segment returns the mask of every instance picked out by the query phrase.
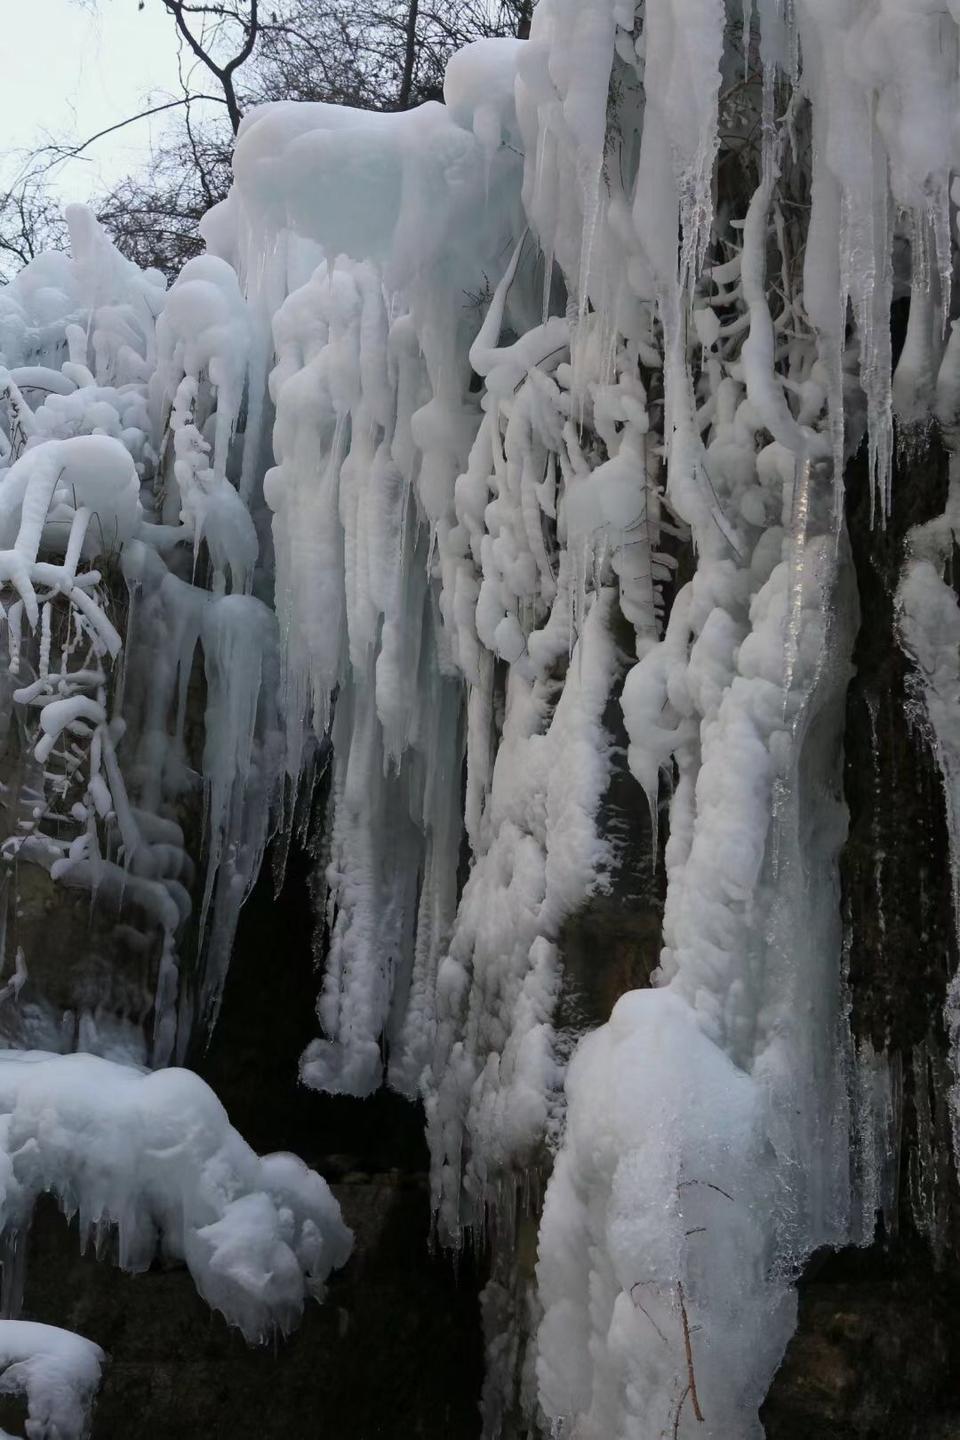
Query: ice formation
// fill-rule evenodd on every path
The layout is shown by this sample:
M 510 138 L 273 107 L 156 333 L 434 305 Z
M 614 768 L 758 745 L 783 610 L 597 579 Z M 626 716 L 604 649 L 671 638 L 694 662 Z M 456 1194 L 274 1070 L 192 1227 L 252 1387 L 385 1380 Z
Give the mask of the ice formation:
M 195 1011 L 214 1013 L 239 908 L 255 877 L 282 798 L 283 740 L 276 708 L 277 628 L 271 609 L 250 594 L 258 548 L 254 519 L 227 475 L 230 444 L 244 394 L 250 321 L 233 272 L 210 255 L 193 262 L 166 295 L 161 277 L 141 273 L 115 251 L 87 212 L 71 208 L 72 257 L 45 254 L 23 270 L 0 296 L 0 389 L 7 419 L 0 436 L 0 574 L 6 593 L 6 701 L 15 719 L 21 778 L 3 851 L 16 910 L 19 863 L 38 863 L 57 883 L 87 889 L 104 908 L 118 911 L 143 954 L 159 953 L 149 1053 L 157 1064 L 184 1053 Z M 196 655 L 202 657 L 203 745 L 187 740 Z M 202 886 L 192 886 L 198 855 L 183 836 L 202 816 L 206 827 Z
M 14 1246 L 24 1238 L 38 1196 L 53 1193 L 66 1215 L 77 1218 L 83 1243 L 93 1240 L 100 1249 L 115 1233 L 118 1263 L 129 1271 L 145 1271 L 158 1253 L 185 1263 L 202 1297 L 252 1342 L 295 1328 L 308 1295 L 321 1296 L 326 1276 L 348 1259 L 353 1239 L 325 1182 L 293 1154 L 257 1156 L 230 1125 L 223 1107 L 202 1080 L 191 1072 L 172 1067 L 149 1072 L 91 1055 L 11 1050 L 0 1052 L 0 1229 Z
M 24 1393 L 27 1403 L 26 1434 L 29 1440 L 83 1440 L 88 1434 L 91 1408 L 100 1383 L 101 1370 L 106 1358 L 98 1345 L 76 1334 L 37 1322 L 2 1320 L 0 1324 L 0 1394 Z M 11 1440 L 6 1431 L 0 1431 L 3 1440 Z
M 794 1320 L 793 1276 L 815 1247 L 864 1239 L 875 1200 L 851 1188 L 849 1157 L 861 1115 L 845 1014 L 837 860 L 846 828 L 841 793 L 842 709 L 858 608 L 841 507 L 845 463 L 866 442 L 877 525 L 890 511 L 894 423 L 917 438 L 936 420 L 952 457 L 947 513 L 914 533 L 897 603 L 956 833 L 960 611 L 946 573 L 956 539 L 960 332 L 951 316 L 960 6 L 940 0 L 661 0 L 539 0 L 529 41 L 468 46 L 449 66 L 444 100 L 398 116 L 284 102 L 251 112 L 237 137 L 232 194 L 202 222 L 208 249 L 168 291 L 128 266 L 76 211 L 73 258 L 41 257 L 1 294 L 0 573 L 6 591 L 10 697 L 25 736 L 24 800 L 5 854 L 43 864 L 57 882 L 128 900 L 160 948 L 152 1059 L 168 1060 L 197 1015 L 215 1014 L 234 925 L 269 836 L 329 750 L 332 770 L 318 890 L 326 939 L 317 1036 L 301 1060 L 306 1084 L 363 1097 L 385 1082 L 425 1103 L 437 1223 L 449 1242 L 494 1220 L 508 1234 L 518 1191 L 556 1151 L 542 1218 L 528 1402 L 559 1436 L 748 1436 Z M 565 922 L 613 881 L 618 858 L 600 819 L 615 765 L 619 708 L 636 811 L 648 813 L 651 867 L 662 843 L 667 882 L 662 951 L 653 989 L 625 994 L 563 1072 L 569 1038 L 555 1032 Z M 894 373 L 889 308 L 909 292 L 909 329 Z M 204 742 L 194 735 L 198 654 L 203 676 Z M 184 840 L 201 795 L 202 854 Z M 183 975 L 187 944 L 206 957 L 189 985 Z M 885 1094 L 872 1070 L 858 1093 Z
M 84 209 L 70 210 L 72 256 L 42 255 L 0 293 L 0 391 L 6 420 L 0 434 L 0 576 L 3 589 L 5 744 L 13 783 L 5 791 L 3 944 L 15 971 L 3 991 L 5 1037 L 23 1048 L 0 1051 L 2 1229 L 15 1250 L 39 1194 L 50 1190 L 99 1247 L 113 1228 L 122 1266 L 142 1270 L 158 1250 L 185 1262 L 204 1297 L 253 1342 L 295 1326 L 305 1301 L 349 1254 L 352 1239 L 324 1182 L 292 1155 L 257 1157 L 230 1127 L 220 1104 L 198 1077 L 174 1068 L 144 1074 L 131 1060 L 166 1065 L 216 1011 L 238 914 L 283 806 L 284 738 L 277 703 L 280 657 L 274 611 L 252 593 L 259 548 L 235 436 L 246 391 L 252 325 L 233 270 L 211 255 L 188 266 L 167 295 L 162 280 L 122 260 Z M 123 949 L 153 984 L 153 994 L 133 988 L 126 1013 L 91 1005 L 73 1032 L 29 980 L 39 957 L 21 945 L 22 894 L 30 867 L 45 872 L 54 886 L 85 891 L 97 926 L 91 946 Z M 112 1057 L 45 1054 L 50 1049 L 94 1049 Z M 90 979 L 77 975 L 77 993 L 90 994 Z

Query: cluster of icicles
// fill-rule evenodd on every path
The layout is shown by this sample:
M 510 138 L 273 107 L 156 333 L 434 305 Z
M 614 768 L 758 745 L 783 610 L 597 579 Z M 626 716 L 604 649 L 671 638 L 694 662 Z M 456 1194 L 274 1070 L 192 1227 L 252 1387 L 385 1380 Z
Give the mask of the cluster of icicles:
M 73 255 L 43 254 L 0 293 L 0 573 L 4 589 L 5 689 L 9 832 L 3 843 L 6 908 L 16 917 L 21 864 L 41 865 L 58 884 L 82 888 L 126 925 L 124 943 L 154 960 L 157 982 L 147 1052 L 157 1065 L 184 1051 L 195 1009 L 214 1009 L 240 906 L 256 876 L 282 791 L 282 739 L 276 708 L 278 651 L 272 609 L 250 594 L 259 547 L 253 519 L 227 474 L 228 453 L 243 394 L 250 326 L 233 271 L 211 256 L 188 266 L 168 294 L 161 276 L 142 273 L 118 254 L 85 209 L 68 211 Z M 189 698 L 197 652 L 203 667 L 203 746 L 199 755 L 188 748 Z M 184 838 L 184 816 L 203 814 L 206 824 L 201 884 Z M 194 946 L 207 951 L 205 979 L 193 988 L 179 985 L 181 954 Z M 56 1018 L 35 1011 L 21 1042 L 51 1046 Z M 137 1055 L 136 1024 L 99 1040 Z M 18 955 L 15 989 L 30 971 L 12 919 L 4 931 Z M 84 1030 L 97 1043 L 92 1014 Z
M 165 936 L 154 1060 L 172 1053 L 178 960 L 193 884 L 175 807 L 192 784 L 205 789 L 206 838 L 198 936 L 211 936 L 203 1004 L 216 1003 L 235 919 L 285 795 L 314 770 L 319 741 L 332 741 L 332 777 L 320 885 L 327 940 L 316 1039 L 301 1064 L 305 1083 L 362 1097 L 385 1082 L 425 1102 L 437 1225 L 450 1242 L 494 1213 L 508 1230 L 519 1178 L 553 1147 L 522 1396 L 531 1414 L 577 1437 L 759 1435 L 757 1410 L 795 1320 L 791 1274 L 814 1247 L 869 1237 L 874 1198 L 850 1194 L 849 1151 L 882 1151 L 883 1104 L 854 1133 L 836 867 L 846 819 L 839 797 L 843 698 L 858 615 L 840 507 L 845 462 L 866 437 L 879 524 L 890 502 L 894 420 L 921 429 L 936 416 L 953 455 L 960 413 L 960 338 L 951 321 L 960 5 L 954 0 L 737 0 L 540 0 L 529 42 L 485 41 L 454 57 L 441 104 L 394 116 L 288 103 L 253 111 L 241 126 L 231 196 L 202 223 L 208 252 L 168 291 L 130 268 L 76 215 L 73 260 L 43 256 L 0 296 L 6 432 L 0 498 L 12 702 L 34 717 L 19 829 L 6 846 L 69 884 L 135 890 Z M 624 863 L 597 818 L 615 765 L 610 702 L 620 703 L 638 811 L 649 811 L 650 864 L 665 814 L 666 907 L 656 987 L 627 994 L 563 1069 L 572 1037 L 554 1032 L 564 924 Z M 952 819 L 960 810 L 960 612 L 943 576 L 960 517 L 954 482 L 946 515 L 916 535 L 900 592 L 901 634 L 921 666 Z M 193 656 L 200 647 L 207 684 L 200 775 L 186 763 L 185 728 Z M 125 637 L 110 619 L 102 557 L 116 563 L 132 598 Z M 910 320 L 903 356 L 892 374 L 889 308 L 909 288 Z M 24 674 L 24 626 L 39 658 Z

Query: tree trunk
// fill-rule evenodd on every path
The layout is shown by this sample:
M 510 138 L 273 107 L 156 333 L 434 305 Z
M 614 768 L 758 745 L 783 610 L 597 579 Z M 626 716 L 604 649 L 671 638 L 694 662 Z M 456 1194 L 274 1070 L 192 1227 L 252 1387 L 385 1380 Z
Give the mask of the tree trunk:
M 404 66 L 399 97 L 399 109 L 404 110 L 409 108 L 417 49 L 417 38 L 416 34 L 420 0 L 410 0 L 406 26 Z

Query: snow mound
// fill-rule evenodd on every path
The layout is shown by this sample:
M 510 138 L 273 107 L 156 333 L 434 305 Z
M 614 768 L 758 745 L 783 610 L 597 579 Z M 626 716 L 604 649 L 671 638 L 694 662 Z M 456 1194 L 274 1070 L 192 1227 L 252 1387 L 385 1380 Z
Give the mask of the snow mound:
M 631 991 L 619 1000 L 608 1023 L 582 1041 L 567 1073 L 568 1109 L 565 1143 L 550 1183 L 540 1230 L 539 1290 L 545 1313 L 539 1331 L 537 1363 L 540 1401 L 550 1420 L 579 1418 L 577 1434 L 595 1440 L 630 1434 L 699 1434 L 719 1440 L 755 1434 L 743 1418 L 756 1412 L 794 1323 L 796 1299 L 788 1277 L 769 1265 L 767 1218 L 776 1201 L 776 1155 L 765 1142 L 762 1089 L 703 1033 L 690 1006 L 669 990 Z M 707 1420 L 692 1424 L 697 1406 Z
M 346 1263 L 353 1239 L 324 1180 L 292 1154 L 257 1155 L 230 1125 L 227 1114 L 209 1087 L 190 1071 L 174 1068 L 149 1073 L 86 1054 L 58 1056 L 36 1051 L 8 1051 L 0 1054 L 0 1225 L 7 1233 L 25 1230 L 39 1195 L 53 1193 L 68 1216 L 77 1215 L 84 1243 L 116 1228 L 119 1265 L 133 1273 L 147 1269 L 157 1254 L 185 1262 L 201 1296 L 253 1344 L 290 1330 L 299 1322 L 307 1295 L 320 1296 L 329 1271 Z
M 27 1440 L 83 1440 L 88 1435 L 91 1407 L 101 1379 L 101 1371 L 106 1358 L 99 1346 L 80 1336 L 59 1328 L 34 1322 L 0 1319 L 0 1394 L 24 1393 L 28 1405 Z M 0 1440 L 14 1440 L 4 1431 L 0 1430 Z

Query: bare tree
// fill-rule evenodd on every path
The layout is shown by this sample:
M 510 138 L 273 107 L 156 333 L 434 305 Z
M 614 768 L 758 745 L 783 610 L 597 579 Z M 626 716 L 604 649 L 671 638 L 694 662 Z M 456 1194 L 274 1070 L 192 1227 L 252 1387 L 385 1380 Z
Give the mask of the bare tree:
M 200 100 L 225 105 L 221 96 L 189 93 L 184 85 L 184 95 L 152 105 L 76 143 L 51 141 L 23 157 L 18 179 L 0 194 L 0 284 L 41 251 L 64 248 L 68 233 L 54 185 L 56 171 L 68 161 L 81 157 L 93 144 L 114 132 L 161 113 L 178 110 L 185 116 L 183 129 L 175 131 L 153 154 L 144 171 L 121 181 L 94 206 L 123 251 L 142 265 L 156 266 L 172 276 L 201 245 L 196 225 L 204 212 L 227 192 L 230 170 L 230 138 L 224 127 L 213 126 L 197 134 L 191 121 L 191 106 Z
M 242 111 L 236 88 L 236 74 L 254 53 L 259 31 L 259 0 L 234 0 L 236 2 L 187 4 L 185 0 L 160 0 L 166 11 L 173 19 L 179 35 L 200 63 L 218 83 L 222 91 L 233 133 L 238 132 Z M 228 52 L 226 59 L 217 59 L 225 46 Z
M 52 192 L 44 175 L 32 168 L 25 174 L 20 176 L 6 192 L 0 191 L 0 283 L 8 279 L 38 254 L 45 250 L 63 248 L 66 240 L 66 228 L 60 204 Z
M 408 0 L 407 14 L 405 20 L 403 69 L 397 107 L 404 110 L 410 106 L 414 71 L 417 51 L 417 24 L 419 17 L 419 0 Z
M 475 39 L 527 34 L 534 0 L 286 0 L 281 9 L 261 24 L 260 44 L 251 69 L 253 90 L 257 99 L 279 98 L 320 99 L 378 110 L 400 110 L 442 96 L 443 73 L 451 54 Z
M 186 261 L 203 249 L 198 226 L 204 213 L 226 195 L 230 181 L 230 147 L 221 133 L 207 129 L 196 131 L 190 123 L 154 152 L 148 165 L 141 171 L 125 177 L 95 204 L 98 217 L 122 252 L 142 267 L 155 267 L 173 279 Z

